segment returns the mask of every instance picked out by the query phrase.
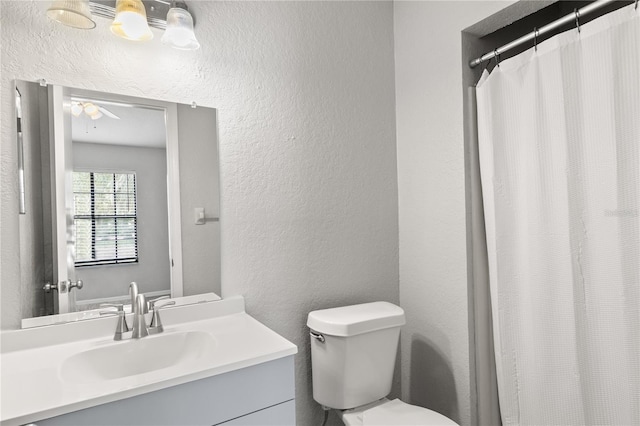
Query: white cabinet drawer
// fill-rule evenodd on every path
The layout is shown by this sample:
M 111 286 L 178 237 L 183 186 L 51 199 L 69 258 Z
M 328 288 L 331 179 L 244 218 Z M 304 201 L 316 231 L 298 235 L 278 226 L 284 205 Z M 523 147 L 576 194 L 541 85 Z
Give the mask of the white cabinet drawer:
M 230 421 L 246 415 L 273 409 L 263 415 L 276 414 L 290 406 L 275 408 L 285 402 L 292 404 L 295 396 L 293 355 L 280 359 L 168 388 L 42 420 L 35 422 L 38 426 L 71 425 L 96 426 L 135 425 L 139 426 L 146 425 L 201 425 L 210 426 Z

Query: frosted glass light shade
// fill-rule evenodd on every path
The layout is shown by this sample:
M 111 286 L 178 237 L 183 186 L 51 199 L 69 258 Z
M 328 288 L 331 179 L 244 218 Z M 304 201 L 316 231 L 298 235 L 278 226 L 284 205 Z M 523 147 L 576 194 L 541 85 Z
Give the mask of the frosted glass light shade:
M 180 8 L 172 8 L 168 11 L 167 18 L 167 25 L 163 36 L 161 40 L 162 42 L 178 49 L 189 50 L 195 50 L 201 46 L 195 37 L 193 19 L 191 15 L 187 10 Z
M 74 102 L 71 107 L 71 112 L 74 117 L 79 117 L 80 115 L 83 111 L 83 106 L 79 103 Z
M 92 19 L 89 4 L 89 0 L 54 0 L 47 11 L 47 15 L 50 19 L 74 28 L 85 29 L 92 29 L 97 25 Z
M 84 104 L 84 111 L 89 117 L 99 114 L 100 112 L 97 106 L 90 102 Z
M 110 28 L 113 34 L 129 40 L 140 41 L 145 41 L 153 39 L 153 34 L 148 26 L 146 12 L 145 8 L 141 0 L 117 0 L 116 5 L 116 14 L 113 22 Z

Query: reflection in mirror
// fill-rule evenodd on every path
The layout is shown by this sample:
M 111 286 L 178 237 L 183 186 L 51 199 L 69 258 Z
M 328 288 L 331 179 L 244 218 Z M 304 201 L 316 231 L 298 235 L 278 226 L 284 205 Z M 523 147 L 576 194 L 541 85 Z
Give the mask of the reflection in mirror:
M 171 281 L 168 202 L 166 179 L 167 167 L 166 130 L 163 109 L 108 103 L 100 100 L 71 97 L 71 127 L 73 162 L 72 186 L 74 201 L 73 221 L 75 229 L 75 279 L 83 281 L 83 288 L 75 294 L 76 309 L 95 308 L 101 303 L 122 303 L 123 288 L 112 283 L 138 282 L 148 297 L 171 295 Z
M 174 298 L 183 296 L 186 303 L 217 299 L 220 291 L 219 188 L 216 113 L 214 109 L 55 86 L 41 87 L 35 83 L 16 81 L 22 104 L 26 214 L 20 216 L 20 253 L 24 318 L 55 314 L 57 319 L 47 321 L 23 320 L 23 327 L 93 317 L 100 303 L 129 303 L 128 286 L 133 280 L 148 297 L 167 295 Z

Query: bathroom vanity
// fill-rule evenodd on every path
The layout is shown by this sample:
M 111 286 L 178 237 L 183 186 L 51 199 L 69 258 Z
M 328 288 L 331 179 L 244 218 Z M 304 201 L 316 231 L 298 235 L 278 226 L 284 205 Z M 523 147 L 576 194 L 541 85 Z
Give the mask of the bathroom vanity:
M 115 425 L 119 424 L 158 425 L 200 424 L 205 425 L 295 425 L 293 356 L 297 351 L 296 346 L 252 318 L 244 310 L 244 300 L 239 296 L 218 301 L 168 308 L 163 311 L 164 332 L 140 339 L 113 341 L 117 318 L 111 317 L 2 333 L 2 381 L 1 424 L 6 426 L 33 423 L 39 425 Z

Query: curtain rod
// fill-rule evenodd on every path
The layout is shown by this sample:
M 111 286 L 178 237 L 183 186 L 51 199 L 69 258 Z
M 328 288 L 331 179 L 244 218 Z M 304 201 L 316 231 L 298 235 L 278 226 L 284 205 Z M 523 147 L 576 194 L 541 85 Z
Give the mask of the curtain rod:
M 515 40 L 481 56 L 469 62 L 469 65 L 472 69 L 481 63 L 496 57 L 505 52 L 527 42 L 531 41 L 544 34 L 554 30 L 566 24 L 577 21 L 579 17 L 597 10 L 615 1 L 616 0 L 598 0 L 576 11 L 531 32 Z

